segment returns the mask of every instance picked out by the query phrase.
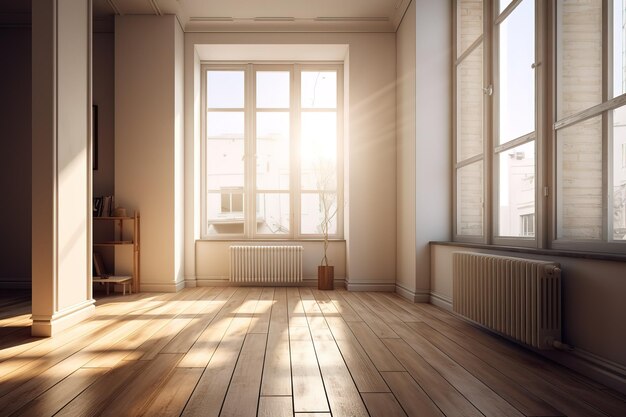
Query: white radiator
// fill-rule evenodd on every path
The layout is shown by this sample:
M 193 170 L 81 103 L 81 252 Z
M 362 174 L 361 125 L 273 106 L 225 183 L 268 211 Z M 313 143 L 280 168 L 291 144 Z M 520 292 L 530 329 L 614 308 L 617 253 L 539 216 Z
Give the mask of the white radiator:
M 302 281 L 302 260 L 303 246 L 261 246 L 243 245 L 241 246 L 230 246 L 230 281 L 240 283 L 296 283 Z
M 520 342 L 541 349 L 552 348 L 555 341 L 561 342 L 561 286 L 560 267 L 559 263 L 463 252 L 454 252 L 453 257 L 453 308 L 455 312 L 477 323 Z

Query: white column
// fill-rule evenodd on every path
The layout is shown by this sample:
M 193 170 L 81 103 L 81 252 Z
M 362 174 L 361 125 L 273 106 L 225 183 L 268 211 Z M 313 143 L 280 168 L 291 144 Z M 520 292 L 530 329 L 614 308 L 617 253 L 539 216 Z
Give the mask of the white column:
M 36 336 L 50 336 L 92 315 L 95 309 L 91 285 L 91 28 L 91 1 L 77 0 L 34 0 L 32 6 L 32 199 L 32 307 L 33 319 L 32 334 Z
M 183 110 L 184 98 L 183 59 L 184 35 L 175 15 L 160 16 L 116 16 L 115 23 L 115 178 L 116 204 L 141 213 L 141 291 L 175 292 L 184 288 L 183 260 L 184 238 L 183 222 L 184 210 L 184 178 Z M 116 274 L 128 274 L 130 263 L 125 263 L 123 258 L 116 253 Z

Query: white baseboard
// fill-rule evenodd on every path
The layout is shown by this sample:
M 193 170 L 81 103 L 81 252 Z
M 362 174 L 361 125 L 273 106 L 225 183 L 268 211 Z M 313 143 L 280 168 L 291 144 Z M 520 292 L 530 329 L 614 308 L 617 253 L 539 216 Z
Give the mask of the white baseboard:
M 192 288 L 197 287 L 197 280 L 194 276 L 193 278 L 185 278 L 184 283 L 185 288 Z
M 453 311 L 452 299 L 449 297 L 442 294 L 439 294 L 434 292 L 430 292 L 430 303 L 434 305 L 449 311 Z
M 194 286 L 203 287 L 209 287 L 214 286 L 218 287 L 233 286 L 241 286 L 245 287 L 254 286 L 283 287 L 317 287 L 317 278 L 304 279 L 301 282 L 289 283 L 256 282 L 252 283 L 235 283 L 227 279 L 203 278 L 199 278 L 194 281 Z M 345 280 L 340 278 L 334 280 L 334 288 L 344 288 L 345 284 Z
M 346 281 L 345 286 L 348 291 L 362 291 L 385 292 L 395 292 L 395 283 L 386 283 L 366 282 L 362 282 Z
M 394 291 L 395 292 L 402 297 L 414 303 L 428 303 L 430 299 L 430 292 L 421 290 L 414 291 L 407 289 L 407 288 L 397 284 L 395 284 Z
M 32 320 L 31 335 L 38 337 L 51 337 L 68 328 L 92 316 L 95 312 L 95 300 L 91 299 L 64 310 L 55 313 L 51 316 L 39 316 L 33 315 Z
M 31 289 L 32 287 L 32 281 L 28 280 L 20 280 L 14 279 L 16 280 L 6 280 L 0 281 L 0 289 L 4 290 L 17 289 L 21 290 L 24 289 Z
M 186 282 L 182 280 L 175 283 L 160 283 L 142 282 L 140 288 L 142 292 L 162 292 L 171 293 L 178 292 L 185 288 Z

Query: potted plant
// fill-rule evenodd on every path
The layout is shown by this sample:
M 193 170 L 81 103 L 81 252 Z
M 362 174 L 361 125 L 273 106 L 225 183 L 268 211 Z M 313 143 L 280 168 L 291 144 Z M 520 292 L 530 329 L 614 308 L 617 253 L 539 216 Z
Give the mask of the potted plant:
M 334 289 L 334 265 L 329 265 L 327 252 L 329 245 L 329 232 L 331 224 L 337 213 L 337 194 L 333 191 L 329 191 L 333 186 L 336 181 L 334 166 L 329 163 L 323 163 L 320 161 L 317 165 L 316 173 L 318 185 L 321 211 L 319 230 L 323 236 L 323 256 L 318 267 L 318 289 L 323 290 L 330 290 Z

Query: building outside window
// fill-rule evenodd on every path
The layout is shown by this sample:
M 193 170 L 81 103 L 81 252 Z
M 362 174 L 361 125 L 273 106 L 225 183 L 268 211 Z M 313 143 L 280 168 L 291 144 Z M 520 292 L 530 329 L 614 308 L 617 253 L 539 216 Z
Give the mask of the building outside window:
M 203 123 L 204 141 L 203 159 L 204 199 L 202 212 L 205 238 L 310 238 L 322 235 L 320 226 L 325 215 L 332 217 L 328 233 L 333 237 L 342 237 L 343 212 L 342 195 L 342 127 L 343 89 L 342 66 L 338 64 L 292 64 L 286 65 L 247 64 L 243 65 L 203 65 L 203 101 L 206 111 Z

